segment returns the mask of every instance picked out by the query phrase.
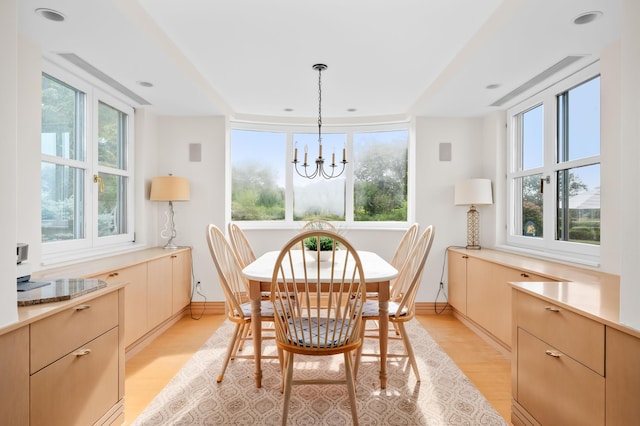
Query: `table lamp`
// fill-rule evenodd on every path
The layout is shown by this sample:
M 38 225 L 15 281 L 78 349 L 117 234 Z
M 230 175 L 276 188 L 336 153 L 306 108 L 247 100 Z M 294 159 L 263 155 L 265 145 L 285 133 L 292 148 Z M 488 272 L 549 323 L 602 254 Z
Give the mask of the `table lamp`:
M 492 204 L 492 191 L 490 179 L 469 179 L 455 184 L 455 205 L 469 205 L 470 208 L 467 214 L 467 249 L 480 249 L 479 238 L 479 213 L 475 206 Z
M 168 243 L 163 247 L 166 249 L 175 249 L 179 247 L 173 243 L 176 233 L 174 217 L 173 201 L 185 201 L 189 200 L 190 196 L 189 184 L 186 178 L 170 175 L 166 176 L 153 177 L 151 185 L 150 200 L 155 201 L 169 201 L 169 209 L 165 214 L 167 217 L 164 230 L 160 233 L 162 238 L 168 238 Z

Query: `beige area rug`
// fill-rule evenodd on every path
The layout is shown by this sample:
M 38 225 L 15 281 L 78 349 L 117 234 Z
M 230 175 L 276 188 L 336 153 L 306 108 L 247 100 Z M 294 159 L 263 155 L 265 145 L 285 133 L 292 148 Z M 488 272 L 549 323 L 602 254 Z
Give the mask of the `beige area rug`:
M 357 380 L 358 413 L 361 425 L 503 425 L 507 424 L 469 380 L 417 321 L 413 320 L 407 326 L 419 364 L 421 382 L 417 382 L 405 357 L 388 360 L 389 379 L 386 391 L 380 389 L 378 375 L 379 367 L 377 359 L 372 357 L 363 358 Z M 263 388 L 255 388 L 253 361 L 244 359 L 231 360 L 222 384 L 216 381 L 233 326 L 228 320 L 211 337 L 134 422 L 135 426 L 150 425 L 279 425 L 281 420 L 280 370 L 276 359 L 263 360 Z M 289 412 L 289 425 L 345 425 L 352 424 L 346 385 L 300 385 L 293 388 Z M 342 355 L 325 357 L 297 357 L 293 377 L 329 376 L 344 377 L 343 360 Z M 275 344 L 273 340 L 264 342 L 264 354 L 275 354 Z M 401 353 L 402 342 L 390 341 L 391 353 Z M 367 353 L 375 350 L 378 341 L 368 340 L 364 349 Z M 252 347 L 245 347 L 244 352 L 250 353 Z

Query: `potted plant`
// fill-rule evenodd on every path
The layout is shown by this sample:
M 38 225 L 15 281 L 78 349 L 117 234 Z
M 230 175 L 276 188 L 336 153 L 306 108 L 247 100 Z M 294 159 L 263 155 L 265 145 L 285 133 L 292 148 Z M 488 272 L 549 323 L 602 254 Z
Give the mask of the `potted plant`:
M 335 243 L 336 247 L 340 244 L 331 238 L 326 236 L 320 236 L 318 245 L 318 237 L 310 237 L 304 240 L 304 244 L 307 251 L 311 251 L 313 252 L 320 251 L 320 257 L 321 261 L 330 259 L 334 244 Z

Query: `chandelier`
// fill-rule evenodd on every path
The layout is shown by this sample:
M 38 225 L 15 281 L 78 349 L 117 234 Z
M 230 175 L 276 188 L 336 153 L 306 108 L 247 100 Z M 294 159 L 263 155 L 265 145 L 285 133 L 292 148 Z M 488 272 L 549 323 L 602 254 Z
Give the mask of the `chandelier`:
M 322 125 L 322 90 L 321 77 L 322 71 L 327 70 L 327 65 L 323 64 L 314 64 L 313 69 L 318 71 L 318 98 L 319 102 L 318 115 L 318 156 L 315 160 L 315 168 L 308 163 L 308 146 L 305 145 L 304 152 L 304 160 L 301 165 L 302 172 L 299 167 L 298 152 L 298 147 L 294 147 L 294 158 L 292 162 L 298 175 L 304 178 L 313 179 L 318 176 L 328 179 L 337 178 L 344 172 L 347 163 L 346 156 L 346 149 L 343 148 L 342 156 L 342 160 L 336 164 L 335 157 L 335 151 L 332 155 L 331 163 L 325 170 L 325 160 L 322 155 L 322 135 L 321 131 Z

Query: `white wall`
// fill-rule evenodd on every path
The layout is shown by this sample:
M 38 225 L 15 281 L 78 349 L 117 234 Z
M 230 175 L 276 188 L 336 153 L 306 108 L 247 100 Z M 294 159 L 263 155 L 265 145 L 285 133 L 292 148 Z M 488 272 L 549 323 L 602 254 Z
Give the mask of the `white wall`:
M 17 9 L 15 0 L 0 2 L 0 50 L 3 60 L 0 69 L 0 127 L 3 131 L 0 139 L 0 149 L 2 153 L 3 165 L 0 169 L 0 197 L 3 201 L 3 207 L 0 211 L 0 222 L 10 238 L 3 238 L 0 247 L 0 326 L 17 321 L 17 296 L 14 285 L 16 270 L 15 262 L 16 256 L 16 250 L 15 246 L 17 210 L 21 208 L 16 202 L 17 140 L 17 116 L 18 56 L 17 25 Z
M 622 266 L 621 277 L 621 322 L 640 330 L 640 284 L 638 280 L 638 263 L 640 259 L 640 229 L 638 222 L 640 207 L 640 191 L 639 187 L 640 177 L 640 83 L 638 77 L 640 73 L 640 29 L 637 24 L 637 19 L 640 14 L 640 3 L 636 0 L 623 0 L 622 40 L 621 45 L 621 78 L 622 98 L 621 121 L 622 153 L 620 190 L 622 197 L 621 209 L 623 213 L 621 224 L 624 237 L 621 249 Z
M 474 177 L 490 177 L 483 169 L 483 165 L 478 159 L 484 155 L 483 142 L 483 121 L 478 118 L 463 119 L 455 118 L 416 118 L 416 182 L 417 186 L 416 201 L 416 221 L 424 227 L 432 223 L 435 227 L 435 236 L 417 299 L 422 302 L 434 301 L 438 291 L 446 247 L 454 245 L 466 246 L 466 221 L 467 207 L 454 205 L 454 185 L 458 181 Z M 485 228 L 490 218 L 483 206 L 479 208 L 481 221 L 480 234 L 481 246 L 491 239 Z M 439 161 L 439 143 L 451 143 L 451 161 Z M 440 296 L 438 302 L 444 301 Z
M 189 201 L 174 203 L 175 219 L 177 234 L 175 244 L 192 246 L 193 266 L 195 282 L 200 281 L 207 300 L 223 301 L 224 297 L 217 283 L 217 273 L 211 260 L 206 241 L 206 228 L 208 224 L 213 223 L 224 231 L 225 221 L 225 117 L 159 117 L 157 121 L 157 149 L 159 157 L 154 175 L 164 175 L 171 174 L 185 177 L 189 180 L 191 196 Z M 157 245 L 164 245 L 166 241 L 159 238 L 160 231 L 164 228 L 165 213 L 169 203 L 154 203 L 158 213 L 156 231 Z M 198 162 L 189 162 L 189 143 L 201 143 L 202 160 Z M 148 175 L 146 179 L 150 180 L 153 175 Z
M 41 183 L 40 176 L 41 168 L 39 159 L 41 151 L 41 78 L 42 62 L 40 48 L 25 37 L 19 37 L 18 62 L 18 132 L 17 161 L 18 167 L 16 180 L 17 202 L 19 209 L 19 224 L 33 224 L 33 226 L 16 226 L 17 242 L 29 244 L 28 258 L 27 262 L 33 270 L 37 270 L 41 254 L 41 229 L 40 225 L 41 211 Z
M 621 42 L 617 41 L 603 50 L 600 66 L 601 78 L 601 113 L 602 117 L 601 130 L 601 188 L 614 188 L 618 187 L 622 178 L 621 159 L 622 146 L 621 131 L 622 120 L 621 85 Z M 602 270 L 614 273 L 619 275 L 621 270 L 622 227 L 621 204 L 623 197 L 623 191 L 607 190 L 601 192 L 601 228 L 607 232 L 601 232 L 601 252 L 600 261 Z

